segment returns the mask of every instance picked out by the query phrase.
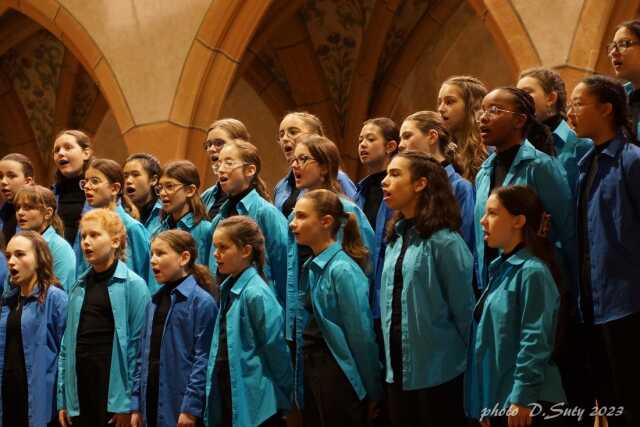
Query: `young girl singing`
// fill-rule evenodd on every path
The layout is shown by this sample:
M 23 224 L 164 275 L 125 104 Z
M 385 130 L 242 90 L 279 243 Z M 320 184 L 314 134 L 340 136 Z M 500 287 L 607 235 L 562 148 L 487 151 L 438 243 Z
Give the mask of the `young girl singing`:
M 7 427 L 30 427 L 45 426 L 56 416 L 55 396 L 58 354 L 66 323 L 67 297 L 59 285 L 52 268 L 52 258 L 48 247 L 42 236 L 33 231 L 20 231 L 10 240 L 6 248 L 12 289 L 2 297 L 0 307 L 0 377 L 1 425 Z
M 104 427 L 109 426 L 126 427 L 130 425 L 131 411 L 139 411 L 139 402 L 132 393 L 138 386 L 141 342 L 145 319 L 145 312 L 150 296 L 146 283 L 120 259 L 125 255 L 127 242 L 125 226 L 117 213 L 109 209 L 96 209 L 83 216 L 80 225 L 82 251 L 90 267 L 79 279 L 69 295 L 67 324 L 60 355 L 58 382 L 58 398 L 59 420 L 63 427 L 71 426 Z
M 17 153 L 13 153 L 5 156 L 0 161 L 0 189 L 4 202 L 0 207 L 0 230 L 3 234 L 5 243 L 9 241 L 17 231 L 16 209 L 14 202 L 15 194 L 22 188 L 33 183 L 33 167 L 31 161 L 24 155 Z
M 17 193 L 14 199 L 18 224 L 22 230 L 31 230 L 41 234 L 47 243 L 53 258 L 53 272 L 59 280 L 65 291 L 69 292 L 76 279 L 76 261 L 75 254 L 71 246 L 63 237 L 64 233 L 62 222 L 56 211 L 57 205 L 55 196 L 50 189 L 37 185 L 24 188 Z
M 145 425 L 149 427 L 170 425 L 193 426 L 202 421 L 204 413 L 206 374 L 212 335 L 218 309 L 211 293 L 214 284 L 209 270 L 204 266 L 196 263 L 197 253 L 196 243 L 188 232 L 181 230 L 169 230 L 160 233 L 153 240 L 151 246 L 151 267 L 157 281 L 161 286 L 148 307 L 142 345 L 141 387 L 138 392 L 141 412 L 134 415 L 131 425 Z
M 159 161 L 152 155 L 148 153 L 136 153 L 131 155 L 127 158 L 123 167 L 124 185 L 124 193 L 137 208 L 139 215 L 139 220 L 151 235 L 155 235 L 160 227 L 160 214 L 162 207 L 155 190 L 157 184 L 161 173 L 161 167 Z
M 208 426 L 283 426 L 282 413 L 290 408 L 290 401 L 293 385 L 293 375 L 288 347 L 284 338 L 284 314 L 274 292 L 263 279 L 263 271 L 265 256 L 264 236 L 255 221 L 245 216 L 233 216 L 220 222 L 213 235 L 218 271 L 228 276 L 220 286 L 220 310 L 216 320 L 209 359 L 207 378 L 207 407 L 206 414 Z
M 378 401 L 382 395 L 381 373 L 371 311 L 369 305 L 369 282 L 363 270 L 368 268 L 368 250 L 363 245 L 354 214 L 345 211 L 338 195 L 328 190 L 321 189 L 305 193 L 298 201 L 294 209 L 294 217 L 290 225 L 298 244 L 310 247 L 313 255 L 304 265 L 298 287 L 299 302 L 296 318 L 296 374 L 299 379 L 296 394 L 298 405 L 303 407 L 303 415 L 306 426 L 329 426 L 347 424 L 354 426 L 367 426 L 367 410 L 366 401 Z M 343 234 L 341 242 L 336 241 L 339 229 Z

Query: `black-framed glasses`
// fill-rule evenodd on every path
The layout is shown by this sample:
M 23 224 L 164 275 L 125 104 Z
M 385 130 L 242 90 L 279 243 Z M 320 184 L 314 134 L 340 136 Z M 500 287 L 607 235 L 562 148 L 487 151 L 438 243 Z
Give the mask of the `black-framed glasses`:
M 478 123 L 486 114 L 490 118 L 494 118 L 501 113 L 509 113 L 517 115 L 523 115 L 522 113 L 498 107 L 494 105 L 486 109 L 480 109 L 475 112 L 475 119 Z
M 293 158 L 291 162 L 293 166 L 293 164 L 297 164 L 301 167 L 305 166 L 308 162 L 312 161 L 316 161 L 316 159 L 311 156 L 307 155 L 301 155 Z
M 83 190 L 88 186 L 92 187 L 90 188 L 95 188 L 99 186 L 103 181 L 96 177 L 92 177 L 92 178 L 80 180 L 79 182 L 79 186 L 81 190 Z
M 186 185 L 180 184 L 171 183 L 168 183 L 164 184 L 158 184 L 154 187 L 154 191 L 157 196 L 160 196 L 161 191 L 165 191 L 168 194 L 173 194 L 179 190 L 181 188 L 185 186 Z
M 220 149 L 226 144 L 225 140 L 218 138 L 214 138 L 216 139 L 209 140 L 205 140 L 203 143 L 203 147 L 206 151 L 207 150 L 213 146 L 218 149 Z
M 612 54 L 616 50 L 621 53 L 623 53 L 631 46 L 640 44 L 640 42 L 632 40 L 624 39 L 625 40 L 613 41 L 607 44 L 607 50 L 608 54 Z

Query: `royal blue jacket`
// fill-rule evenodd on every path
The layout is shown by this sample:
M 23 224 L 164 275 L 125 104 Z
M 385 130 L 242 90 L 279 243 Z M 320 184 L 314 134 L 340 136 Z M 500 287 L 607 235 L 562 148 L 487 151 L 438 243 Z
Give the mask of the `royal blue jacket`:
M 212 236 L 213 230 L 211 222 L 203 218 L 196 225 L 192 211 L 187 213 L 177 221 L 175 228 L 181 230 L 189 232 L 192 236 L 196 243 L 198 254 L 196 262 L 203 265 L 207 265 L 210 258 L 212 243 Z M 171 229 L 170 218 L 168 215 L 161 221 L 161 226 L 158 232 L 165 231 Z
M 205 400 L 206 374 L 212 335 L 218 308 L 211 294 L 200 287 L 193 276 L 188 276 L 170 293 L 171 305 L 165 321 L 160 353 L 159 383 L 157 417 L 157 424 L 161 426 L 177 425 L 179 413 L 187 413 L 202 419 L 204 414 Z M 146 322 L 142 339 L 141 379 L 138 393 L 142 416 L 145 420 L 147 412 L 147 392 L 153 320 L 157 308 L 155 295 L 146 309 Z
M 290 177 L 293 172 L 289 170 L 288 174 L 277 183 L 274 189 L 274 205 L 282 212 L 283 205 L 292 193 L 293 189 L 289 184 Z M 355 198 L 357 190 L 355 185 L 348 176 L 348 175 L 341 170 L 339 170 L 337 176 L 337 180 L 341 187 L 342 193 L 352 200 Z M 298 200 L 304 192 L 304 190 L 299 193 Z
M 383 264 L 386 245 L 385 235 L 386 229 L 386 224 L 391 217 L 393 212 L 388 206 L 384 200 L 382 200 L 377 213 L 375 224 L 369 224 L 373 227 L 375 236 L 375 245 L 373 249 L 376 261 L 373 272 L 374 278 L 373 285 L 369 292 L 372 314 L 374 319 L 380 319 L 380 287 Z M 357 192 L 354 201 L 359 208 L 363 211 L 370 182 L 365 179 L 357 183 Z M 373 250 L 369 246 L 368 250 Z
M 273 286 L 280 303 L 284 306 L 286 298 L 287 268 L 288 224 L 283 214 L 270 203 L 260 196 L 254 188 L 240 200 L 235 207 L 238 214 L 248 216 L 254 219 L 263 232 L 265 239 L 265 263 L 264 272 L 267 279 Z M 219 212 L 212 221 L 214 230 L 220 222 L 229 216 L 230 202 L 226 201 L 221 207 Z M 215 275 L 217 271 L 217 261 L 213 255 L 209 260 L 210 271 Z M 216 246 L 212 244 L 212 252 Z
M 69 292 L 76 280 L 76 256 L 70 244 L 62 236 L 58 235 L 51 225 L 44 232 L 42 236 L 47 243 L 53 259 L 53 269 L 56 276 L 60 281 L 65 291 Z
M 577 278 L 577 249 L 575 208 L 573 204 L 573 197 L 564 171 L 558 160 L 538 150 L 526 140 L 521 146 L 501 186 L 516 185 L 526 185 L 535 191 L 542 202 L 545 211 L 551 215 L 551 229 L 550 238 L 554 243 L 559 254 L 559 261 L 570 285 L 576 284 Z M 480 221 L 485 212 L 487 200 L 490 194 L 491 183 L 496 153 L 489 156 L 482 165 L 476 177 L 476 199 L 474 220 L 476 249 L 475 254 L 477 269 L 478 288 L 483 289 L 487 281 L 487 270 L 484 257 L 485 245 L 482 227 Z
M 471 252 L 475 247 L 474 226 L 475 190 L 471 183 L 456 172 L 454 166 L 449 163 L 445 168 L 454 195 L 459 205 L 462 223 L 460 232 Z
M 287 289 L 285 309 L 285 335 L 288 340 L 294 340 L 294 321 L 297 314 L 299 301 L 298 297 L 299 275 L 301 268 L 299 261 L 298 248 L 295 238 L 290 228 L 288 234 L 287 278 Z M 370 225 L 366 216 L 358 206 L 345 198 L 339 197 L 345 212 L 354 214 L 357 220 L 359 227 L 361 239 L 365 247 L 370 248 L 375 248 L 375 235 Z M 369 258 L 367 276 L 369 280 L 369 284 L 373 287 L 374 282 L 373 269 L 377 262 L 375 251 L 369 251 Z M 343 231 L 341 228 L 336 239 L 340 242 L 342 241 Z M 289 219 L 289 223 L 294 219 L 294 212 L 291 212 Z
M 599 324 L 622 318 L 640 311 L 640 263 L 635 261 L 640 253 L 640 148 L 619 134 L 599 155 L 593 147 L 579 163 L 578 201 L 586 184 L 587 175 L 594 156 L 597 156 L 597 172 L 588 197 L 587 210 L 587 227 L 590 261 L 591 288 L 593 301 L 594 323 Z
M 141 339 L 144 328 L 146 307 L 150 299 L 149 291 L 145 282 L 122 262 L 119 260 L 114 274 L 107 284 L 108 292 L 114 319 L 115 327 L 109 379 L 107 412 L 116 413 L 128 413 L 139 410 L 139 399 L 133 392 L 139 388 L 140 372 Z M 80 415 L 79 399 L 77 392 L 76 350 L 78 328 L 85 294 L 87 271 L 81 275 L 69 294 L 67 324 L 60 353 L 58 383 L 58 410 L 66 409 L 68 416 L 72 417 Z
M 640 137 L 640 118 L 637 114 L 636 116 L 631 118 L 636 128 L 636 137 Z M 624 88 L 626 93 L 629 98 L 635 89 L 632 82 L 628 82 L 624 84 Z
M 52 286 L 48 290 L 46 298 L 41 305 L 37 300 L 41 292 L 37 287 L 31 296 L 24 300 L 21 321 L 22 340 L 27 377 L 29 426 L 34 427 L 46 426 L 48 422 L 55 418 L 56 411 L 55 398 L 58 358 L 62 338 L 66 324 L 67 296 L 63 289 Z M 2 386 L 5 357 L 7 331 L 6 327 L 11 306 L 17 304 L 20 288 L 14 288 L 4 297 L 0 313 L 0 403 L 2 400 Z M 2 426 L 2 405 L 0 404 L 0 427 Z
M 567 179 L 573 196 L 575 198 L 577 187 L 577 181 L 579 173 L 578 166 L 578 161 L 593 147 L 593 143 L 590 139 L 578 138 L 575 132 L 571 129 L 566 121 L 562 120 L 558 126 L 553 131 L 554 146 L 556 151 L 556 157 L 566 172 Z
M 303 333 L 309 320 L 309 315 L 305 307 L 305 301 L 309 292 L 315 318 L 323 338 L 335 360 L 350 383 L 359 399 L 379 400 L 382 395 L 381 369 L 378 349 L 368 297 L 369 288 L 367 278 L 356 262 L 342 249 L 342 245 L 336 242 L 314 257 L 305 262 L 298 291 L 299 299 L 296 323 L 296 340 L 297 344 L 296 365 L 296 398 L 300 407 L 304 402 L 303 393 Z
M 231 396 L 233 404 L 232 423 L 233 427 L 248 427 L 257 426 L 280 411 L 287 411 L 290 407 L 293 388 L 293 373 L 290 353 L 283 335 L 284 318 L 282 309 L 273 291 L 260 276 L 254 267 L 249 267 L 241 273 L 232 286 L 227 286 L 233 281 L 228 277 L 220 286 L 220 306 L 224 307 L 228 300 L 230 305 L 226 314 L 226 331 L 229 361 Z M 221 316 L 217 316 L 209 359 L 206 390 L 207 406 L 205 413 L 205 424 L 214 427 L 220 416 L 220 397 L 217 392 L 215 368 L 218 352 Z
M 560 298 L 554 279 L 546 265 L 524 248 L 505 259 L 499 257 L 490 264 L 489 282 L 476 308 L 479 322 L 475 322 L 471 336 L 468 367 L 465 379 L 465 402 L 468 415 L 480 420 L 482 409 L 507 408 L 512 404 L 524 406 L 539 402 L 563 402 L 565 398 L 558 368 L 552 360 Z
M 3 251 L 0 251 L 0 283 L 4 283 L 8 284 L 8 267 L 6 257 Z M 9 290 L 9 286 L 5 285 L 5 287 L 4 291 L 5 291 Z
M 442 229 L 434 233 L 427 239 L 421 238 L 414 227 L 408 233 L 409 242 L 402 262 L 401 322 L 402 372 L 394 372 L 391 363 L 390 336 L 395 268 L 400 255 L 407 221 L 401 219 L 396 225 L 396 237 L 387 246 L 382 277 L 381 298 L 381 320 L 386 359 L 386 382 L 392 383 L 401 381 L 403 390 L 413 390 L 433 387 L 449 381 L 462 374 L 466 367 L 467 347 L 475 298 L 472 285 L 473 258 L 465 242 L 457 231 Z

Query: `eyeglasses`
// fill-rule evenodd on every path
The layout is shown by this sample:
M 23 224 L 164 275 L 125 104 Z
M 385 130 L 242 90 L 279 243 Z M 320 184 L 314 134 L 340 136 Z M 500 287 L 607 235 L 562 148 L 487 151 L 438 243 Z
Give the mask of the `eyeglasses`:
M 213 146 L 218 149 L 222 148 L 226 143 L 226 141 L 222 139 L 218 138 L 215 139 L 211 140 L 207 140 L 203 142 L 203 147 L 206 151 L 207 150 Z
M 160 196 L 161 191 L 165 191 L 168 194 L 173 194 L 179 190 L 181 188 L 185 186 L 186 185 L 180 184 L 171 183 L 168 183 L 164 184 L 158 184 L 154 187 L 154 191 L 157 196 Z
M 99 186 L 103 181 L 96 177 L 93 177 L 86 180 L 84 179 L 79 181 L 79 186 L 81 190 L 83 190 L 87 187 L 90 186 L 91 188 L 95 188 Z
M 623 53 L 625 52 L 627 48 L 631 47 L 631 46 L 640 44 L 640 42 L 639 41 L 627 40 L 622 40 L 618 41 L 614 41 L 607 44 L 607 51 L 610 56 L 616 49 L 619 53 Z
M 301 167 L 305 166 L 308 162 L 312 161 L 316 161 L 316 159 L 311 156 L 305 155 L 299 155 L 301 156 L 294 157 L 291 162 L 293 166 L 293 164 L 297 164 Z
M 578 113 L 582 112 L 583 109 L 588 106 L 594 105 L 594 103 L 589 103 L 585 104 L 579 103 L 571 103 L 567 105 L 567 111 L 571 110 Z
M 247 165 L 247 163 L 241 162 L 235 162 L 230 160 L 226 160 L 224 161 L 218 162 L 218 166 L 217 170 L 219 171 L 224 170 L 228 172 L 230 172 L 241 167 L 243 167 Z
M 524 115 L 521 113 L 495 106 L 492 106 L 487 109 L 481 109 L 475 112 L 475 119 L 478 123 L 486 114 L 490 118 L 494 118 L 500 114 L 501 112 L 514 114 L 517 115 Z

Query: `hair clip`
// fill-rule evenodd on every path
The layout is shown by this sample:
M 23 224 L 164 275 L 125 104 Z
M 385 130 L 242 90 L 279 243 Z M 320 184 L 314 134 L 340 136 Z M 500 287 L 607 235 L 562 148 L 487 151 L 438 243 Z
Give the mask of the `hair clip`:
M 543 212 L 541 216 L 540 223 L 540 225 L 536 234 L 540 237 L 546 238 L 547 237 L 550 230 L 551 222 L 551 216 L 548 212 Z

